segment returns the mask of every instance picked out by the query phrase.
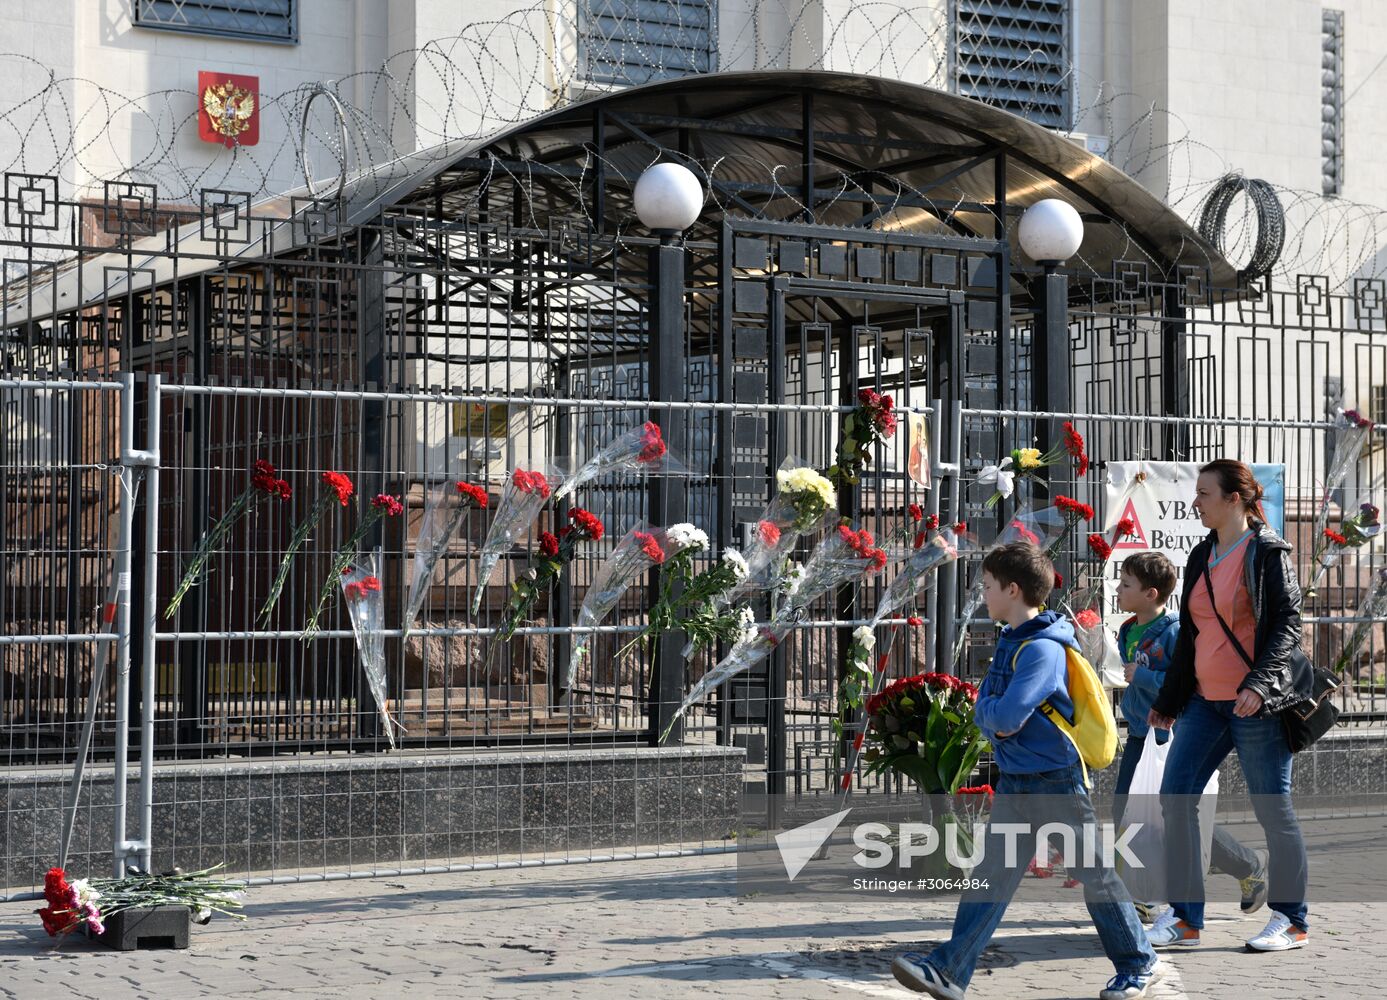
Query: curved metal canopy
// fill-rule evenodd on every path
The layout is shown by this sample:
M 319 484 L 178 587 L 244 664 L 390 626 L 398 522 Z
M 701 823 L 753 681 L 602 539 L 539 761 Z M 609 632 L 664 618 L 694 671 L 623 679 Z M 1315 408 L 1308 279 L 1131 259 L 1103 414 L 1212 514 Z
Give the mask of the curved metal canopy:
M 250 211 L 258 230 L 247 243 L 227 245 L 204 220 L 138 241 L 127 250 L 59 265 L 42 276 L 5 286 L 3 326 L 43 318 L 234 262 L 283 255 L 320 239 L 326 227 L 334 236 L 377 217 L 382 210 L 415 206 L 432 216 L 469 212 L 485 185 L 506 174 L 529 186 L 528 222 L 547 224 L 550 217 L 600 216 L 608 232 L 636 227 L 629 191 L 643 168 L 663 157 L 678 156 L 705 175 L 711 199 L 689 237 L 710 237 L 724 214 L 842 226 L 996 239 L 1000 216 L 1015 260 L 1024 260 L 1015 244 L 1016 221 L 1027 206 L 1046 197 L 1064 198 L 1087 222 L 1083 244 L 1068 268 L 1105 278 L 1130 265 L 1147 269 L 1152 279 L 1189 266 L 1213 287 L 1234 288 L 1237 270 L 1178 215 L 1132 178 L 1071 140 L 1017 116 L 966 98 L 897 80 L 820 71 L 761 71 L 690 76 L 600 95 L 483 136 L 452 141 L 371 167 L 347 179 L 327 214 L 316 192 L 302 189 L 260 202 Z M 320 225 L 305 221 L 316 212 Z

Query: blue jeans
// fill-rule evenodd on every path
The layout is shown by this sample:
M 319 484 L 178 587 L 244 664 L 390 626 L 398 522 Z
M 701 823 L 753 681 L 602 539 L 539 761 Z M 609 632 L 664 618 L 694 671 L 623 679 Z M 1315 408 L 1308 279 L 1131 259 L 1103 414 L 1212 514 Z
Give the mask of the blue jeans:
M 960 899 L 950 940 L 929 953 L 928 963 L 965 989 L 971 979 L 979 956 L 990 941 L 1022 879 L 1035 849 L 1034 832 L 1047 823 L 1060 823 L 1082 831 L 1085 824 L 1098 825 L 1094 809 L 1078 766 L 1031 774 L 1001 774 L 987 828 L 984 857 L 970 876 L 989 887 L 965 891 Z M 1066 867 L 1069 874 L 1083 883 L 1085 900 L 1104 949 L 1118 973 L 1143 974 L 1157 962 L 1125 888 L 1112 868 L 1103 866 L 1100 851 L 1089 865 L 1079 850 L 1079 864 Z M 994 828 L 1000 823 L 1030 823 L 1031 833 L 1012 842 L 1020 846 L 1012 865 L 1005 864 L 1006 838 Z
M 1194 928 L 1204 927 L 1204 895 L 1196 810 L 1202 791 L 1218 766 L 1235 747 L 1258 822 L 1266 834 L 1269 856 L 1269 906 L 1301 929 L 1307 929 L 1306 883 L 1307 879 L 1306 848 L 1290 798 L 1292 759 L 1281 720 L 1276 716 L 1241 718 L 1233 714 L 1234 701 L 1210 701 L 1195 695 L 1177 721 L 1177 737 L 1167 760 L 1161 790 L 1171 902 L 1176 916 Z
M 1212 838 L 1211 865 L 1213 869 L 1238 879 L 1250 876 L 1257 870 L 1260 860 L 1254 852 L 1242 844 L 1221 826 L 1215 825 Z M 1124 746 L 1113 796 L 1113 822 L 1115 827 L 1120 827 L 1127 803 L 1128 793 L 1144 749 L 1145 737 L 1136 737 L 1129 734 Z

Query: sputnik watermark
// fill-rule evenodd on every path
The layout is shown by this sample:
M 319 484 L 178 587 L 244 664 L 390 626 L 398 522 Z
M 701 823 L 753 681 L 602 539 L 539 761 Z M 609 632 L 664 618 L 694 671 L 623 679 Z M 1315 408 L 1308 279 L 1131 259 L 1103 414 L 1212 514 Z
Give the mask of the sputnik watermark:
M 1086 823 L 1078 826 L 1053 821 L 1039 826 L 1022 822 L 973 823 L 966 838 L 962 823 L 945 823 L 943 833 L 932 823 L 906 822 L 895 827 L 876 821 L 861 823 L 852 828 L 851 841 L 858 849 L 850 860 L 861 869 L 877 870 L 893 866 L 904 871 L 918 860 L 929 858 L 942 850 L 948 865 L 965 870 L 975 869 L 982 861 L 990 843 L 995 845 L 1000 837 L 1004 865 L 1008 868 L 1029 864 L 1032 858 L 1058 862 L 1068 868 L 1114 867 L 1119 862 L 1132 869 L 1145 868 L 1139 857 L 1130 850 L 1130 842 L 1142 829 L 1142 823 L 1125 824 L 1119 833 L 1112 823 Z M 775 839 L 788 879 L 793 882 L 846 818 L 850 808 L 777 834 Z M 1057 859 L 1051 846 L 1059 844 Z

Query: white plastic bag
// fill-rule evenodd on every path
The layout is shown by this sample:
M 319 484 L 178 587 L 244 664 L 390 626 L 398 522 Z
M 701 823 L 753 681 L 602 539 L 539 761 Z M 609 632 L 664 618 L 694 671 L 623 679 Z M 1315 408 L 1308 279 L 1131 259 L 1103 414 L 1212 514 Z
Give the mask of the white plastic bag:
M 1148 902 L 1166 901 L 1166 841 L 1164 816 L 1160 801 L 1160 790 L 1166 764 L 1175 736 L 1175 730 L 1164 745 L 1157 743 L 1155 729 L 1150 727 L 1146 735 L 1142 755 L 1134 774 L 1118 835 L 1127 828 L 1139 823 L 1140 827 L 1128 843 L 1128 851 L 1144 865 L 1140 869 L 1126 864 L 1120 853 L 1117 859 L 1117 870 L 1133 899 Z M 1197 808 L 1203 866 L 1201 871 L 1207 871 L 1210 863 L 1219 774 L 1216 769 L 1205 788 Z

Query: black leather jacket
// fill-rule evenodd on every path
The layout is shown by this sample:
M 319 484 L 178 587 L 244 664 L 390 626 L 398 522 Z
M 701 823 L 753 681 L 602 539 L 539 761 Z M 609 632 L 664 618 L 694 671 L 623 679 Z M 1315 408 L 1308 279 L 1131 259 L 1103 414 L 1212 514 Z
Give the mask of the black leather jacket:
M 1305 697 L 1294 687 L 1290 655 L 1301 644 L 1301 591 L 1292 562 L 1290 545 L 1262 522 L 1255 522 L 1244 556 L 1245 583 L 1252 601 L 1255 626 L 1254 665 L 1238 688 L 1254 690 L 1264 700 L 1261 715 L 1273 714 Z M 1184 573 L 1185 584 L 1180 613 L 1180 630 L 1174 655 L 1152 708 L 1163 716 L 1178 717 L 1196 692 L 1195 639 L 1198 632 L 1191 619 L 1187 602 L 1193 586 L 1204 586 L 1202 578 L 1210 556 L 1215 536 L 1212 532 L 1191 551 Z

